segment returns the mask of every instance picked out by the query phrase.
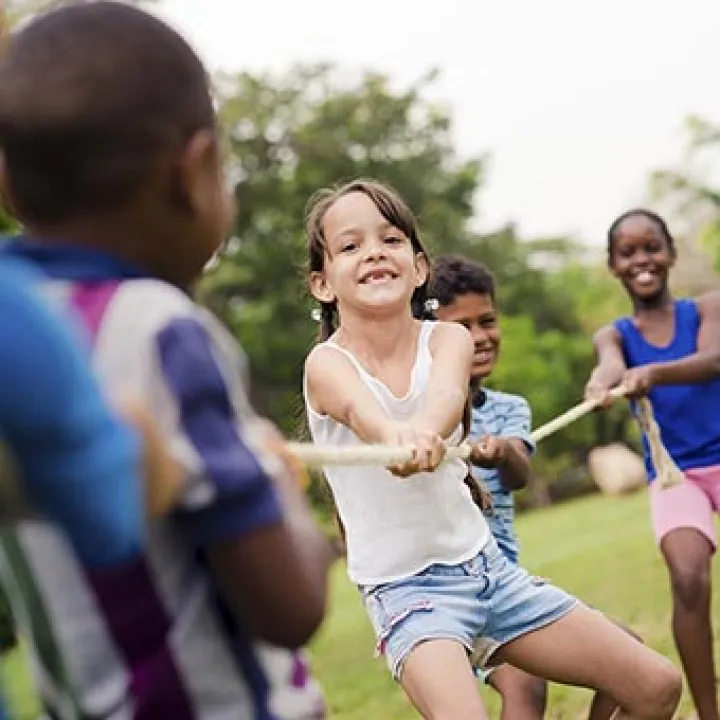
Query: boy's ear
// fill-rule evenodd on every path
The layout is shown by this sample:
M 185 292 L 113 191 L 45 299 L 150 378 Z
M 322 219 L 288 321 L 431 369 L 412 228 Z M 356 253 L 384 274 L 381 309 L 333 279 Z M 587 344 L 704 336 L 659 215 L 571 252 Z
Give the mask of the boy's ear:
M 336 299 L 335 294 L 329 285 L 325 276 L 325 273 L 317 271 L 310 273 L 309 282 L 310 291 L 315 299 L 322 303 L 333 303 Z
M 214 131 L 208 128 L 201 128 L 186 143 L 180 156 L 178 166 L 177 189 L 180 202 L 195 215 L 202 215 L 207 208 L 215 205 L 217 192 L 218 152 L 216 135 Z

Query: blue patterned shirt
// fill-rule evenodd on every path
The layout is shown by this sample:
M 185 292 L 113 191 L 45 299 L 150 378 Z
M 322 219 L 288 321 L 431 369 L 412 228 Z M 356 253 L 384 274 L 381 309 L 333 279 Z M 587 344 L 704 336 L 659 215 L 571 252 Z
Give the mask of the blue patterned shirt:
M 475 441 L 486 435 L 491 435 L 509 438 L 517 438 L 523 441 L 531 454 L 535 452 L 535 445 L 530 435 L 532 422 L 529 404 L 523 397 L 489 389 L 483 389 L 476 394 L 473 404 L 471 419 L 470 438 Z M 519 547 L 514 526 L 515 507 L 512 492 L 505 487 L 497 469 L 490 468 L 473 467 L 473 474 L 484 482 L 493 499 L 494 511 L 488 518 L 490 529 L 501 550 L 511 562 L 518 563 Z

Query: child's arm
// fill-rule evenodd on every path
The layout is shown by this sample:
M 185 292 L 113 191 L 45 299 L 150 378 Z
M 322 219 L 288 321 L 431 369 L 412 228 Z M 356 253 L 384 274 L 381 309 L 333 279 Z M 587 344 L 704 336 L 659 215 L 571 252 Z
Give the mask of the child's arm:
M 433 360 L 431 372 L 423 406 L 411 421 L 413 426 L 427 430 L 446 439 L 454 431 L 462 419 L 466 404 L 474 351 L 474 344 L 470 333 L 459 323 L 438 323 L 430 338 L 429 347 Z
M 172 511 L 173 507 L 180 497 L 183 489 L 184 477 L 181 467 L 171 455 L 153 420 L 143 405 L 128 398 L 118 398 L 116 404 L 122 416 L 126 418 L 141 435 L 143 450 L 142 457 L 145 482 L 145 512 L 149 518 L 161 517 Z
M 321 415 L 326 415 L 349 428 L 364 442 L 381 444 L 388 442 L 390 437 L 396 429 L 397 424 L 392 421 L 368 388 L 362 381 L 356 369 L 348 358 L 336 350 L 318 345 L 307 357 L 305 368 L 308 399 L 313 410 Z
M 603 404 L 608 404 L 613 401 L 608 395 L 608 391 L 622 382 L 627 369 L 622 350 L 621 338 L 616 328 L 611 325 L 599 329 L 593 339 L 597 361 L 597 365 L 592 372 L 585 388 L 585 398 L 598 400 Z
M 331 560 L 330 546 L 315 523 L 309 506 L 296 483 L 278 466 L 277 457 L 261 449 L 250 437 L 257 419 L 247 407 L 240 416 L 233 398 L 239 402 L 245 394 L 239 378 L 231 377 L 217 362 L 222 355 L 202 324 L 193 317 L 175 317 L 155 337 L 159 367 L 178 422 L 174 446 L 188 473 L 188 486 L 176 515 L 187 541 L 203 553 L 233 615 L 251 634 L 277 646 L 294 648 L 306 643 L 318 627 L 325 613 L 328 568 Z
M 700 318 L 700 325 L 698 333 L 698 352 L 678 360 L 646 365 L 628 370 L 623 379 L 623 383 L 627 388 L 629 396 L 634 397 L 645 395 L 656 385 L 670 385 L 700 383 L 720 376 L 720 292 L 714 292 L 704 296 L 697 301 Z
M 481 467 L 490 468 L 497 468 L 499 474 L 506 489 L 511 491 L 523 489 L 527 484 L 530 472 L 529 451 L 521 439 L 496 436 L 486 436 L 473 445 L 471 459 L 472 463 Z
M 306 362 L 306 388 L 310 405 L 314 411 L 330 417 L 349 428 L 364 442 L 369 443 L 409 446 L 413 448 L 412 460 L 387 468 L 395 475 L 406 477 L 418 472 L 434 470 L 443 459 L 445 452 L 444 437 L 429 427 L 415 423 L 414 419 L 408 423 L 401 423 L 390 418 L 369 389 L 362 381 L 356 369 L 348 358 L 335 350 L 318 346 L 311 353 Z
M 499 434 L 494 436 L 486 436 L 473 446 L 472 462 L 482 467 L 496 467 L 506 489 L 511 491 L 523 489 L 527 484 L 530 474 L 530 456 L 535 450 L 535 444 L 531 436 L 532 420 L 530 406 L 524 398 L 515 396 L 515 404 L 508 409 L 504 424 Z

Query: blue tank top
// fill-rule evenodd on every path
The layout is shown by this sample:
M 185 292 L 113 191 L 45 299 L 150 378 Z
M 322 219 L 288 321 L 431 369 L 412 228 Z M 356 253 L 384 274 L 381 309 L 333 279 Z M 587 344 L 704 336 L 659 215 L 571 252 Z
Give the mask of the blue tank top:
M 669 453 L 681 470 L 720 465 L 720 378 L 703 383 L 655 387 L 649 394 L 663 442 Z M 696 352 L 700 318 L 696 302 L 691 299 L 674 300 L 675 322 L 674 336 L 666 347 L 658 347 L 647 342 L 637 329 L 632 319 L 627 317 L 616 320 L 613 325 L 621 335 L 623 352 L 628 368 L 659 362 L 675 361 Z M 653 480 L 655 475 L 646 438 L 643 437 L 644 457 L 649 480 Z

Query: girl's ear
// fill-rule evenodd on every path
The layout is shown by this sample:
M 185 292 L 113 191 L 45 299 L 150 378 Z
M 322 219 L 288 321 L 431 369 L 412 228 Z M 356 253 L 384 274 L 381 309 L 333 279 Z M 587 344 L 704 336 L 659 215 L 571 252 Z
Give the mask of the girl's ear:
M 429 274 L 429 265 L 428 260 L 424 253 L 416 253 L 415 258 L 415 267 L 416 277 L 415 286 L 418 287 L 422 286 L 427 281 Z
M 310 291 L 315 299 L 322 303 L 333 303 L 336 299 L 335 295 L 328 283 L 324 272 L 315 271 L 310 274 L 309 283 Z

